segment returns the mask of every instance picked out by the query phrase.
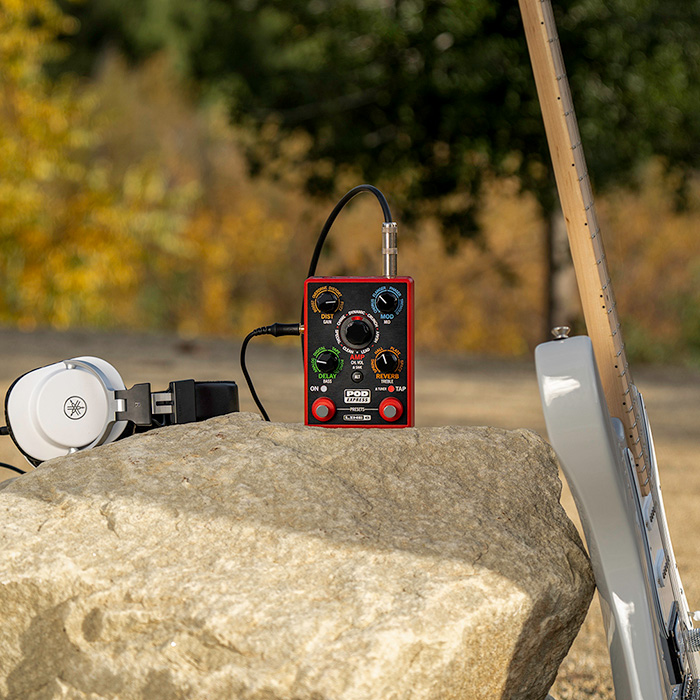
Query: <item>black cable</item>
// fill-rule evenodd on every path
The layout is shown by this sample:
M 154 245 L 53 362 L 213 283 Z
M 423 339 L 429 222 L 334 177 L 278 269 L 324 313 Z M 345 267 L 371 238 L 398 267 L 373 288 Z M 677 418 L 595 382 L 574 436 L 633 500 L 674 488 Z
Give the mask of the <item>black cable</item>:
M 249 333 L 244 340 L 241 347 L 240 360 L 241 369 L 252 397 L 264 420 L 269 422 L 270 419 L 255 391 L 252 380 L 247 369 L 245 357 L 248 344 L 253 337 L 263 335 L 271 335 L 275 337 L 283 336 L 300 335 L 300 324 L 286 324 L 276 323 L 269 326 L 261 327 L 254 330 Z
M 327 219 L 317 241 L 312 257 L 307 277 L 314 277 L 316 269 L 325 240 L 335 220 L 340 212 L 349 201 L 358 194 L 362 192 L 370 192 L 376 196 L 382 208 L 384 218 L 386 223 L 392 223 L 393 221 L 388 203 L 382 192 L 377 188 L 371 185 L 365 184 L 354 187 L 348 191 L 338 202 Z
M 19 468 L 4 462 L 0 462 L 0 467 L 13 471 L 19 474 L 26 474 L 27 472 Z M 0 436 L 6 436 L 10 435 L 10 432 L 8 426 L 0 426 Z
M 0 462 L 0 467 L 13 471 L 19 474 L 25 474 L 28 473 L 24 471 L 19 468 L 9 464 L 2 462 Z
M 314 276 L 324 243 L 333 224 L 340 212 L 349 201 L 361 192 L 369 192 L 375 195 L 380 204 L 386 223 L 393 223 L 391 212 L 386 198 L 379 189 L 371 185 L 365 184 L 354 187 L 348 191 L 338 202 L 328 217 L 318 238 L 312 257 L 307 277 Z M 270 326 L 260 327 L 250 332 L 243 341 L 241 348 L 240 359 L 241 369 L 252 397 L 264 420 L 270 422 L 269 417 L 255 391 L 251 377 L 247 369 L 245 356 L 248 344 L 253 337 L 261 335 L 272 335 L 276 337 L 283 335 L 301 335 L 301 324 L 283 324 L 275 323 Z

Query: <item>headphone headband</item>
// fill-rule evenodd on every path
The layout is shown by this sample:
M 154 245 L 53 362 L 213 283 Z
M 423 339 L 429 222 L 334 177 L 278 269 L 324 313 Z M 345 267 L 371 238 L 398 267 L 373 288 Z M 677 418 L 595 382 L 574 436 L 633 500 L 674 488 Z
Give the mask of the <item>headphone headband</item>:
M 164 392 L 152 392 L 150 383 L 135 384 L 130 390 L 115 390 L 115 397 L 119 407 L 115 415 L 118 420 L 127 420 L 140 427 L 149 426 L 153 427 L 194 422 L 229 413 L 239 411 L 237 384 L 232 381 L 195 381 L 190 379 L 170 382 L 168 390 Z

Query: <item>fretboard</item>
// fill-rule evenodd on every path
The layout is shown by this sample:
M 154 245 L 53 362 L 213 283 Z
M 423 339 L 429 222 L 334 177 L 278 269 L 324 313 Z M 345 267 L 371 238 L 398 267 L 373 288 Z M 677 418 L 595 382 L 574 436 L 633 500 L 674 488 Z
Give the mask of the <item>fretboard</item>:
M 560 199 L 565 220 L 587 330 L 592 341 L 604 391 L 611 415 L 620 419 L 625 429 L 627 443 L 634 457 L 640 486 L 645 495 L 648 491 L 649 476 L 647 451 L 631 392 L 632 380 L 629 369 L 603 243 L 594 205 L 592 190 L 550 0 L 519 0 L 531 60 Z

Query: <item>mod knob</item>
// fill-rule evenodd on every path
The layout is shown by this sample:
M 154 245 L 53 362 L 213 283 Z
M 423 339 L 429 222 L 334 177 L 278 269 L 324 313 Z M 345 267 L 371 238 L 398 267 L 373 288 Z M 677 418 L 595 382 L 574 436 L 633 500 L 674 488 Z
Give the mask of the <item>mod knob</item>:
M 400 419 L 403 413 L 403 405 L 399 400 L 392 397 L 393 398 L 387 398 L 382 401 L 379 406 L 379 415 L 385 420 L 389 422 L 394 422 Z
M 338 296 L 332 292 L 328 291 L 324 291 L 317 296 L 315 300 L 319 312 L 324 313 L 332 314 L 336 312 L 340 305 L 340 300 Z
M 375 329 L 368 320 L 361 316 L 350 316 L 341 324 L 340 331 L 341 340 L 349 347 L 353 349 L 362 349 L 370 345 L 374 338 L 375 334 Z
M 376 367 L 378 372 L 381 373 L 391 374 L 397 371 L 399 364 L 399 358 L 393 351 L 382 351 L 376 358 Z
M 335 372 L 339 365 L 339 360 L 337 354 L 327 350 L 326 350 L 316 355 L 315 360 L 316 366 L 319 373 L 331 374 Z
M 397 308 L 399 300 L 396 294 L 390 291 L 384 291 L 376 296 L 375 302 L 377 309 L 380 313 L 393 313 Z
M 332 400 L 324 397 L 314 400 L 311 409 L 312 414 L 318 421 L 326 422 L 332 419 L 336 412 L 336 406 Z

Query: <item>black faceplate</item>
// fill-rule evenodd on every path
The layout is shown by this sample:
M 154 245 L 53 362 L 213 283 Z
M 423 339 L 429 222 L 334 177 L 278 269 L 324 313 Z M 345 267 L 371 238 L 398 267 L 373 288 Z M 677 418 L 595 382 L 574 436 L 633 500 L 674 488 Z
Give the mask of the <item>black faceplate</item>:
M 306 385 L 306 424 L 336 427 L 405 427 L 413 424 L 413 284 L 411 278 L 313 278 L 307 281 L 305 288 L 305 324 L 304 353 Z M 354 348 L 344 341 L 343 330 L 352 322 L 364 324 L 371 330 L 371 339 L 366 347 Z M 322 398 L 332 400 L 336 414 L 328 421 L 317 420 L 312 411 L 313 403 Z M 403 412 L 397 421 L 382 419 L 379 409 L 383 401 L 390 398 L 400 402 Z M 316 302 L 320 295 L 327 307 L 329 292 L 338 296 L 338 308 L 332 313 L 324 313 Z M 322 367 L 327 365 L 328 353 L 336 354 L 338 367 L 331 373 L 322 372 Z M 386 308 L 387 294 L 396 296 L 396 309 L 391 313 L 382 313 L 381 308 Z M 394 357 L 398 359 L 398 368 L 392 372 L 382 371 L 383 367 L 393 364 Z M 388 363 L 382 362 L 382 353 L 392 353 Z

